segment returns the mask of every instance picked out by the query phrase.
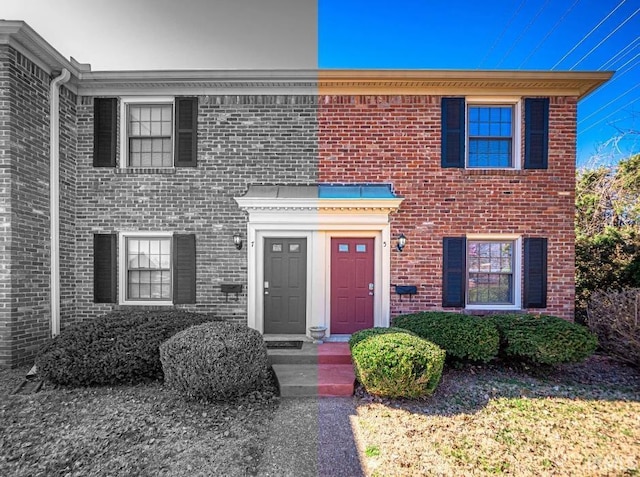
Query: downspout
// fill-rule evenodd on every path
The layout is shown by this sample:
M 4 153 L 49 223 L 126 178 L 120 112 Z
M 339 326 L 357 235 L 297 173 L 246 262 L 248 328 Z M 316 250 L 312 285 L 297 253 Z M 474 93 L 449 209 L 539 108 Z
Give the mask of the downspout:
M 59 174 L 60 152 L 59 144 L 60 126 L 59 94 L 60 86 L 68 82 L 71 76 L 67 69 L 62 69 L 61 74 L 52 80 L 50 84 L 50 207 L 50 240 L 51 262 L 50 268 L 51 332 L 52 337 L 58 335 L 60 331 L 60 248 L 59 225 Z

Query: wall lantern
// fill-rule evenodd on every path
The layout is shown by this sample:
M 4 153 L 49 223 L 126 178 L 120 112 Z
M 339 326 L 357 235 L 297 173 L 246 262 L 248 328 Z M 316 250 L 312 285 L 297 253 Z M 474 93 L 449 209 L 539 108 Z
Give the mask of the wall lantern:
M 234 234 L 233 237 L 233 242 L 237 250 L 241 250 L 243 246 L 243 243 L 242 238 L 240 234 Z
M 397 243 L 396 247 L 399 252 L 402 252 L 406 244 L 406 240 L 407 240 L 404 234 L 402 233 L 398 236 L 397 241 Z

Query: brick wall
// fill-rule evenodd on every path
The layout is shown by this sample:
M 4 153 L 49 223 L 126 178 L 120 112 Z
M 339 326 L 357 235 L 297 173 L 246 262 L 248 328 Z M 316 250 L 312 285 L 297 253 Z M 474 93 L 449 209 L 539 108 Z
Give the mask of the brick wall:
M 391 283 L 418 285 L 418 294 L 410 301 L 392 294 L 391 315 L 441 308 L 442 266 L 442 239 L 446 236 L 460 236 L 472 233 L 506 233 L 548 238 L 548 308 L 541 311 L 572 319 L 574 306 L 574 176 L 576 129 L 576 98 L 551 98 L 549 128 L 549 166 L 548 170 L 489 171 L 440 168 L 440 96 L 320 96 L 318 119 L 319 182 L 391 182 L 397 194 L 405 198 L 400 208 L 391 218 L 392 237 L 404 232 L 408 240 L 404 253 L 392 252 Z
M 5 47 L 0 50 L 2 66 L 2 115 L 9 120 L 3 123 L 2 172 L 3 180 L 2 195 L 4 214 L 3 221 L 2 278 L 0 331 L 0 363 L 14 365 L 31 360 L 44 340 L 50 336 L 50 272 L 49 195 L 49 75 L 28 59 L 11 48 Z M 66 114 L 66 157 L 71 158 L 75 149 L 72 131 L 75 120 L 73 110 L 74 97 L 69 93 L 65 102 Z M 67 217 L 67 224 L 72 224 L 72 219 Z
M 211 312 L 228 319 L 246 322 L 246 289 L 247 273 L 246 250 L 235 250 L 232 240 L 233 233 L 241 233 L 246 242 L 246 216 L 232 199 L 244 194 L 249 184 L 311 184 L 317 182 L 317 98 L 313 96 L 200 96 L 198 113 L 198 167 L 170 170 L 124 170 L 92 167 L 93 139 L 93 98 L 84 98 L 78 109 L 78 135 L 76 224 L 77 304 L 75 317 L 65 316 L 65 321 L 90 318 L 119 306 L 93 303 L 93 234 L 126 231 L 165 231 L 196 234 L 197 264 L 197 304 L 179 307 Z M 219 288 L 222 283 L 243 284 L 243 293 L 238 302 L 230 295 L 228 303 Z

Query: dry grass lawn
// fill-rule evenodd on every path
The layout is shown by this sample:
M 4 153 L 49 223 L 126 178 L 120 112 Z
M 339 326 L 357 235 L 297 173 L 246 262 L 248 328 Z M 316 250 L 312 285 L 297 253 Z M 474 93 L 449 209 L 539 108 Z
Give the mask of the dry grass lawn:
M 584 364 L 565 368 L 543 376 L 533 376 L 528 372 L 495 366 L 473 367 L 446 371 L 436 394 L 427 400 L 379 400 L 359 391 L 354 398 L 357 410 L 353 425 L 365 476 L 424 476 L 508 475 L 525 476 L 640 476 L 640 372 L 611 362 L 604 357 L 594 357 Z M 45 385 L 40 393 L 28 395 L 9 395 L 28 369 L 0 370 L 0 476 L 121 476 L 142 475 L 165 476 L 254 476 L 260 468 L 270 426 L 279 402 L 268 393 L 253 395 L 236 402 L 217 404 L 185 403 L 156 383 L 134 386 L 57 389 Z
M 365 456 L 366 475 L 375 476 L 455 476 L 470 475 L 565 476 L 640 476 L 640 375 L 631 369 L 614 366 L 600 358 L 593 358 L 586 365 L 570 367 L 547 376 L 535 378 L 519 372 L 489 367 L 478 369 L 452 370 L 446 372 L 440 387 L 433 397 L 422 402 L 386 401 L 362 395 L 356 422 L 356 432 Z M 619 370 L 610 376 L 606 373 L 614 369 Z

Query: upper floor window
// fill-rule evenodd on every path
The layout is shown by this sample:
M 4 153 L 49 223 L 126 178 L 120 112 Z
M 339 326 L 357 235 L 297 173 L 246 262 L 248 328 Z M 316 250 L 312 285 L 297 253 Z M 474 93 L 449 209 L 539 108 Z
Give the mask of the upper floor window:
M 128 149 L 128 166 L 133 167 L 173 167 L 172 131 L 173 127 L 173 104 L 129 104 L 127 113 Z
M 441 103 L 441 166 L 447 168 L 500 169 L 548 169 L 548 150 L 549 98 L 491 97 L 478 97 L 443 97 Z
M 94 98 L 94 139 L 93 162 L 94 167 L 145 168 L 197 167 L 197 137 L 198 97 L 123 97 L 121 98 Z M 119 131 L 119 159 L 116 144 L 118 140 Z
M 468 150 L 467 165 L 471 168 L 513 168 L 513 105 L 469 105 L 467 114 L 468 130 Z

